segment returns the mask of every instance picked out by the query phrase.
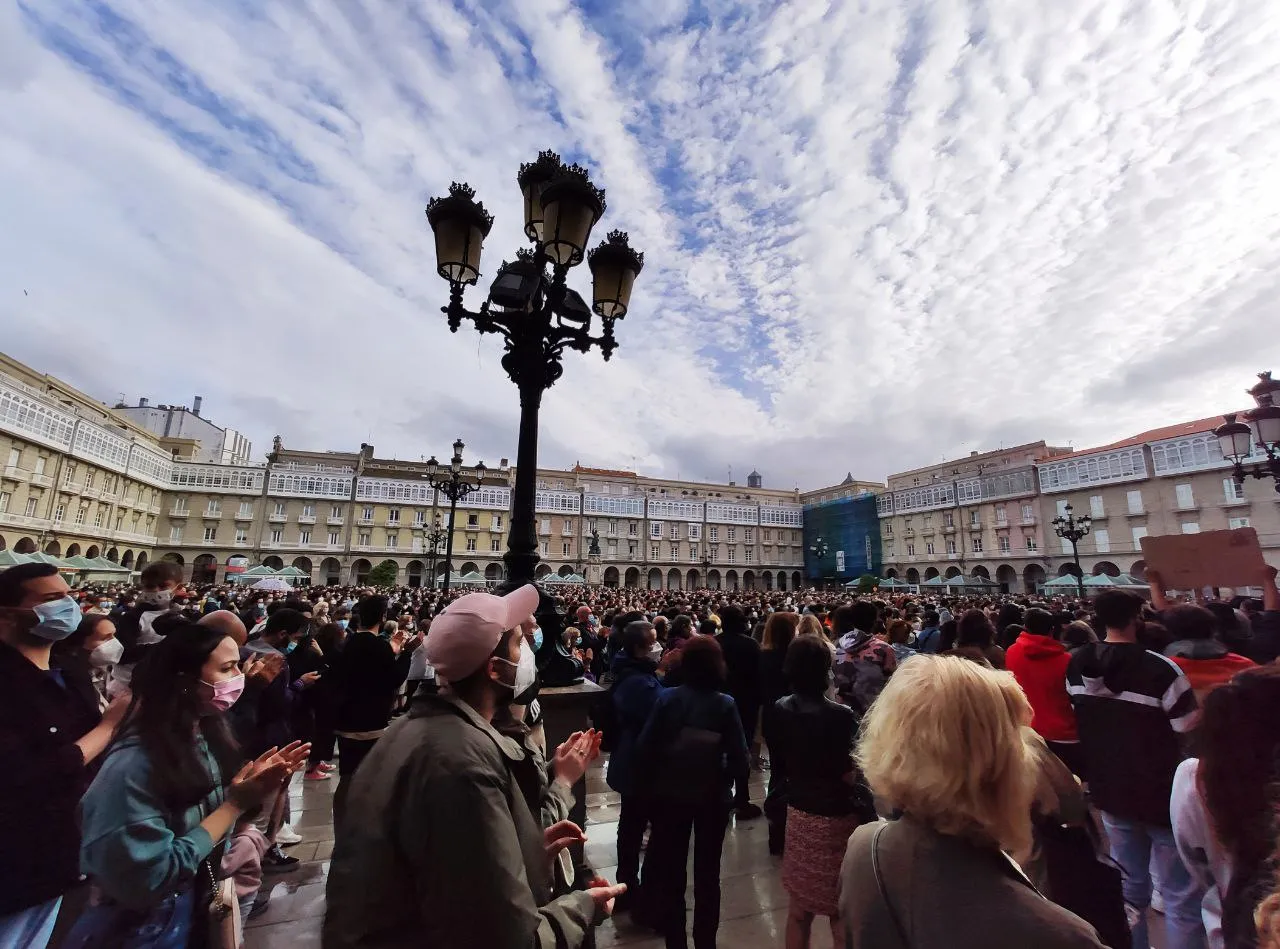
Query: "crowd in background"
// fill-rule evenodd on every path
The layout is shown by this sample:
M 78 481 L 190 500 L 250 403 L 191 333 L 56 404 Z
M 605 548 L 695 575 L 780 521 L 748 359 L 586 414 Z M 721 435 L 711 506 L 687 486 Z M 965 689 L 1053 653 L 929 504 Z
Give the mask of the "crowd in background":
M 1162 913 L 1168 948 L 1279 946 L 1273 789 L 1280 743 L 1280 600 L 1274 573 L 1250 579 L 1264 597 L 1201 602 L 1171 597 L 1154 574 L 1148 599 L 1114 589 L 1087 599 L 1025 595 L 936 596 L 815 591 L 672 591 L 560 586 L 542 604 L 531 587 L 509 593 L 332 587 L 263 591 L 229 585 L 185 586 L 178 566 L 150 563 L 136 585 L 108 584 L 71 592 L 54 567 L 28 563 L 0 573 L 0 946 L 236 945 L 239 923 L 265 906 L 264 876 L 293 868 L 288 780 L 338 781 L 326 946 L 400 945 L 415 925 L 440 945 L 578 946 L 615 910 L 662 935 L 671 949 L 686 946 L 686 865 L 692 848 L 694 947 L 713 948 L 719 923 L 721 851 L 730 822 L 765 818 L 789 898 L 787 949 L 807 947 L 815 918 L 826 916 L 838 946 L 1148 946 L 1152 906 Z M 620 794 L 617 885 L 566 873 L 560 853 L 583 837 L 568 817 L 574 786 L 604 747 L 608 785 Z M 548 750 L 541 743 L 537 661 L 554 652 L 604 689 L 591 707 L 595 726 Z M 768 771 L 763 809 L 749 798 L 751 771 Z

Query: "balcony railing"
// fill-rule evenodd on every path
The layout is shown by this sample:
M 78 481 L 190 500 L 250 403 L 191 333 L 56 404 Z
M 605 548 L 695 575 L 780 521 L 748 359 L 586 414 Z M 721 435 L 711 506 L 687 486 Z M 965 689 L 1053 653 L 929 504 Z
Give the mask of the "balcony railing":
M 298 516 L 297 520 L 299 524 L 316 524 L 316 519 L 315 515 L 308 515 L 304 514 Z
M 330 526 L 342 526 L 345 522 L 345 518 L 342 516 L 329 516 L 326 523 Z
M 5 465 L 1 474 L 5 478 L 16 480 L 24 480 L 27 474 L 25 470 L 16 465 Z
M 201 513 L 202 518 L 207 519 L 220 520 L 223 515 L 221 510 L 211 510 L 207 509 Z
M 31 473 L 30 478 L 31 484 L 47 487 L 52 485 L 53 481 L 52 477 L 44 474 Z
M 239 521 L 252 521 L 254 516 L 252 512 L 247 512 L 237 511 L 234 516 L 234 520 Z
M 268 521 L 271 523 L 285 523 L 287 519 L 287 515 L 274 513 L 268 516 Z
M 168 512 L 168 516 L 172 518 L 188 518 L 190 515 L 190 511 L 186 509 L 181 509 L 173 508 Z
M 0 524 L 7 524 L 13 526 L 39 528 L 45 528 L 50 526 L 50 521 L 45 518 L 5 513 L 0 513 Z

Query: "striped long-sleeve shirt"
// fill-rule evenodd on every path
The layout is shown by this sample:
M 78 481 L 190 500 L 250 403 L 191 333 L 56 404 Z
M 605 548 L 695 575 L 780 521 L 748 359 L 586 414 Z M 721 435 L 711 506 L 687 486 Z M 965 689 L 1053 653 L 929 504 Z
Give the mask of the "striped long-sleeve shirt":
M 1174 774 L 1183 757 L 1181 737 L 1196 726 L 1200 710 L 1187 676 L 1170 659 L 1136 644 L 1104 642 L 1084 646 L 1073 654 L 1067 669 L 1067 686 L 1076 715 L 1078 732 L 1093 802 L 1109 814 L 1162 827 L 1170 827 L 1169 803 Z

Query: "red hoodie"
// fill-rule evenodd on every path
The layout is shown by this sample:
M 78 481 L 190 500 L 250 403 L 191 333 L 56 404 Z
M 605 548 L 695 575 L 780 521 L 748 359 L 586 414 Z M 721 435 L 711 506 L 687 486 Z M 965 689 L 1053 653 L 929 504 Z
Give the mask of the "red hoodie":
M 1078 740 L 1075 717 L 1066 686 L 1066 674 L 1071 655 L 1062 643 L 1051 637 L 1030 634 L 1024 630 L 1006 652 L 1006 668 L 1013 674 L 1027 696 L 1033 711 L 1031 727 L 1047 741 L 1070 742 Z

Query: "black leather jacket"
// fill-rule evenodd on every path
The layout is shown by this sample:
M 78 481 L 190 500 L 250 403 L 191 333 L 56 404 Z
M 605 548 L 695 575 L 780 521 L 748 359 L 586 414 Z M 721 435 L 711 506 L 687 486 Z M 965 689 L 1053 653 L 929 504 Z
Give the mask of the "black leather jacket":
M 855 770 L 851 758 L 860 718 L 852 709 L 821 697 L 816 698 L 793 694 L 777 701 L 774 707 L 774 727 L 776 747 L 770 744 L 771 766 L 774 772 L 787 781 L 789 806 L 809 813 L 831 817 L 861 814 L 866 819 L 874 819 L 872 795 L 860 777 L 851 785 L 846 777 Z

